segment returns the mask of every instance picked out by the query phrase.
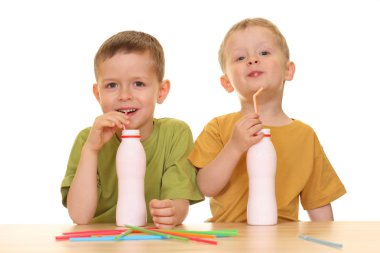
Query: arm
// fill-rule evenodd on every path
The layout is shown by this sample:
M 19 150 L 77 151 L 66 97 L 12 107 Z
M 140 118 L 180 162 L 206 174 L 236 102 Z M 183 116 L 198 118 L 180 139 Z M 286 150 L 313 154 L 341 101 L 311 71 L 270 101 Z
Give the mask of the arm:
M 69 190 L 67 198 L 67 206 L 69 214 L 74 223 L 81 224 L 88 224 L 93 216 L 94 216 L 97 204 L 97 152 L 89 148 L 86 143 L 83 147 L 80 160 L 78 166 L 77 171 L 74 177 Z
M 154 199 L 150 201 L 149 206 L 150 212 L 152 216 L 154 223 L 157 228 L 171 229 L 177 225 L 181 224 L 186 217 L 189 209 L 189 201 L 184 199 L 180 199 L 170 200 L 171 199 L 161 200 Z
M 307 211 L 311 221 L 334 221 L 333 213 L 332 208 L 330 202 L 329 204 L 318 208 L 312 209 Z
M 69 190 L 67 198 L 67 206 L 70 217 L 76 224 L 88 224 L 94 216 L 96 210 L 98 198 L 97 189 L 97 178 L 98 152 L 105 143 L 109 141 L 118 129 L 123 127 L 123 124 L 127 124 L 127 118 L 122 114 L 118 112 L 111 112 L 98 117 L 95 121 L 88 137 L 82 149 L 80 158 L 77 169 Z
M 247 151 L 248 148 L 260 141 L 263 137 L 263 135 L 254 135 L 263 128 L 257 114 L 247 114 L 240 119 L 235 125 L 231 138 L 212 162 L 198 171 L 197 180 L 198 185 L 203 194 L 209 197 L 217 195 L 225 186 L 228 182 L 233 172 L 243 153 Z

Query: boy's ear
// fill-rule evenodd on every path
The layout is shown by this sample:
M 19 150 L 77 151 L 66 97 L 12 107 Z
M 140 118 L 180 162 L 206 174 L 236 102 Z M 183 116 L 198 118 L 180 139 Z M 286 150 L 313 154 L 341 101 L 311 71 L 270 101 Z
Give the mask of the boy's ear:
M 293 78 L 295 71 L 295 66 L 294 62 L 290 61 L 287 62 L 285 77 L 286 82 L 287 81 L 291 81 Z
M 98 87 L 97 83 L 94 83 L 93 86 L 93 93 L 98 102 L 100 101 L 100 97 L 98 89 Z
M 221 85 L 222 85 L 225 90 L 229 93 L 233 92 L 234 90 L 234 89 L 229 80 L 227 76 L 226 75 L 222 75 L 220 78 Z
M 158 104 L 162 104 L 166 98 L 169 93 L 170 89 L 170 81 L 168 80 L 163 80 L 163 81 L 160 86 L 158 96 L 157 102 Z

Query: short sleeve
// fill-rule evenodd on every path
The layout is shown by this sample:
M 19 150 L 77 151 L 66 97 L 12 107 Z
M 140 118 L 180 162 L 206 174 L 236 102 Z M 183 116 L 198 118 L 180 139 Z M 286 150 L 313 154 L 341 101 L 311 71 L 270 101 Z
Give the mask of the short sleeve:
M 314 155 L 313 170 L 301 194 L 301 202 L 305 210 L 308 210 L 320 207 L 328 204 L 335 200 L 346 193 L 345 188 L 329 161 L 316 135 L 315 134 Z
M 187 124 L 183 123 L 177 125 L 170 141 L 171 146 L 168 150 L 167 161 L 162 179 L 161 195 L 161 199 L 188 199 L 191 205 L 192 204 L 203 200 L 204 198 L 199 189 L 196 182 L 196 171 L 187 158 L 193 146 L 193 140 L 191 131 Z
M 218 122 L 216 118 L 215 118 L 206 125 L 201 133 L 195 142 L 193 150 L 190 154 L 189 159 L 194 166 L 198 168 L 202 168 L 209 164 L 209 163 L 215 159 L 215 158 L 223 148 L 224 145 L 220 133 L 220 128 Z

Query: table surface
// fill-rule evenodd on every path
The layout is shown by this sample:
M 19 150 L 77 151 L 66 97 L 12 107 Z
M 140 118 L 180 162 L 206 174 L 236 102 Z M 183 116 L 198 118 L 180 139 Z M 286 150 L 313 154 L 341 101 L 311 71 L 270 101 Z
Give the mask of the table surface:
M 16 252 L 47 252 L 51 253 L 62 252 L 132 252 L 136 253 L 143 252 L 220 252 L 299 252 L 380 252 L 380 221 L 369 222 L 361 222 L 296 222 L 284 223 L 272 226 L 249 226 L 244 223 L 217 223 L 187 224 L 176 227 L 176 229 L 203 230 L 237 229 L 238 235 L 233 237 L 217 238 L 218 245 L 213 245 L 191 241 L 167 240 L 145 241 L 92 242 L 55 241 L 55 237 L 65 232 L 104 229 L 114 229 L 119 228 L 112 224 L 80 225 L 46 224 L 0 224 L 0 251 L 5 253 Z M 320 239 L 343 244 L 342 248 L 338 249 L 299 239 L 300 233 Z

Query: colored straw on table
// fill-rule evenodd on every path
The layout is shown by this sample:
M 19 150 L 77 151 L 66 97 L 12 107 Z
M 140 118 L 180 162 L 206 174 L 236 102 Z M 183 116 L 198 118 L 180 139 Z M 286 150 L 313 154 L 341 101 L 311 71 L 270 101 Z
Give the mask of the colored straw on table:
M 181 232 L 185 232 L 197 234 L 203 234 L 214 235 L 217 237 L 224 237 L 235 236 L 238 234 L 236 229 L 229 229 L 225 230 L 216 230 L 206 231 L 188 230 L 173 230 L 176 231 Z
M 86 234 L 103 233 L 110 233 L 115 232 L 121 233 L 126 231 L 129 229 L 105 229 L 103 230 L 87 230 L 81 231 L 65 232 L 61 234 L 65 235 L 80 234 Z
M 193 236 L 201 238 L 215 239 L 216 237 L 216 235 L 207 234 L 193 233 L 186 231 L 172 230 L 158 229 L 154 228 L 150 229 L 149 227 L 149 230 L 152 230 L 164 233 L 167 233 L 175 235 Z
M 118 240 L 122 241 L 141 240 L 159 240 L 166 239 L 168 238 L 163 236 L 157 235 L 133 235 L 131 236 L 125 236 L 118 239 Z M 100 237 L 78 237 L 70 238 L 69 241 L 74 242 L 84 242 L 103 241 L 115 241 L 116 236 L 102 236 Z
M 132 240 L 146 240 L 169 239 L 176 239 L 186 241 L 190 241 L 201 242 L 210 244 L 217 245 L 216 237 L 221 237 L 234 236 L 238 234 L 236 229 L 219 230 L 207 231 L 185 230 L 167 230 L 163 229 L 151 228 L 144 229 L 144 228 L 126 225 L 127 229 L 119 229 L 97 230 L 78 231 L 72 232 L 66 232 L 60 236 L 56 236 L 56 240 L 69 240 L 75 242 L 93 241 Z M 138 233 L 145 233 L 157 237 L 145 237 L 148 235 L 132 235 L 126 236 L 133 232 Z
M 70 238 L 77 237 L 83 237 L 100 236 L 115 235 L 119 235 L 128 230 L 95 230 L 93 231 L 87 231 L 71 232 L 63 233 L 63 235 L 54 237 L 57 240 L 69 240 Z
M 196 234 L 192 233 L 178 232 L 174 230 L 161 230 L 155 229 L 152 231 L 156 231 L 161 233 L 173 235 L 186 238 L 193 241 L 206 243 L 210 244 L 217 245 L 217 241 L 213 240 L 212 239 L 216 239 L 214 235 L 208 235 Z M 211 238 L 211 240 L 209 239 Z
M 124 237 L 129 234 L 133 232 L 133 229 L 128 229 L 128 230 L 115 237 L 115 240 L 119 240 L 123 237 Z
M 171 232 L 182 232 L 187 234 L 192 233 L 190 234 L 207 235 L 215 235 L 216 237 L 235 236 L 238 234 L 236 229 L 213 230 L 165 230 L 154 228 L 147 228 L 150 230 L 173 231 Z M 117 235 L 124 232 L 128 230 L 129 229 L 108 229 L 104 230 L 87 230 L 83 231 L 65 232 L 61 234 L 66 235 L 80 235 L 93 236 L 105 234 L 112 235 Z M 137 231 L 140 232 L 142 231 Z
M 167 234 L 166 234 L 159 232 L 142 228 L 141 227 L 137 227 L 129 225 L 123 225 L 126 227 L 132 229 L 136 231 L 138 231 L 149 234 L 155 235 L 159 235 L 169 239 L 175 239 L 179 240 L 188 241 L 189 239 L 190 238 L 181 237 L 173 235 Z
M 342 248 L 343 246 L 343 244 L 333 242 L 324 240 L 309 236 L 303 235 L 299 235 L 299 237 L 300 239 L 312 242 L 323 245 L 336 248 Z

